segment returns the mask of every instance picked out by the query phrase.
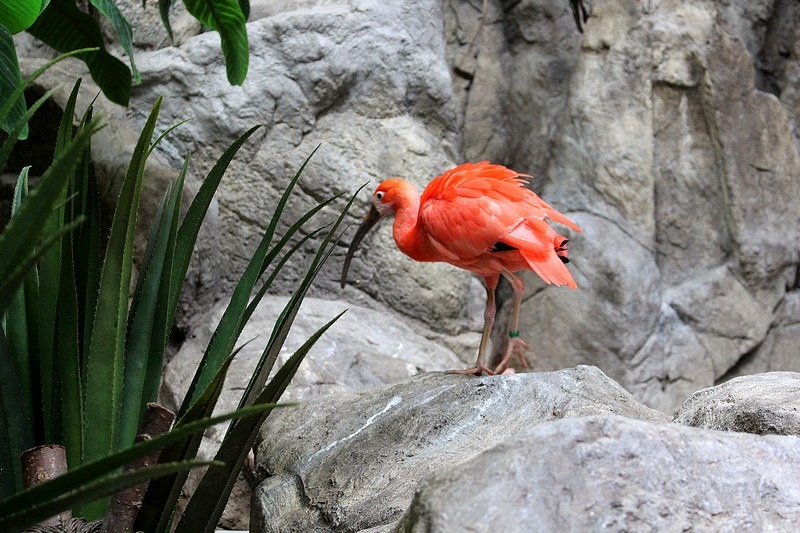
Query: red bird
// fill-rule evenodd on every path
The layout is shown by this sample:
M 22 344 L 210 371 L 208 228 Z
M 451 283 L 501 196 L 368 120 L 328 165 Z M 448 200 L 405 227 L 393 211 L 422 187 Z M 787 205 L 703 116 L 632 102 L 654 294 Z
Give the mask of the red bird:
M 484 279 L 487 290 L 487 302 L 484 314 L 485 322 L 474 368 L 452 372 L 475 375 L 503 373 L 515 353 L 524 364 L 523 351 L 529 348 L 518 336 L 519 313 L 524 291 L 523 281 L 513 273 L 524 270 L 532 270 L 548 283 L 576 288 L 576 284 L 567 267 L 567 239 L 551 228 L 546 219 L 566 225 L 576 231 L 581 231 L 575 223 L 549 205 L 525 186 L 529 177 L 502 166 L 485 162 L 461 164 L 431 181 L 420 197 L 414 185 L 399 178 L 388 179 L 379 184 L 372 197 L 372 207 L 354 236 L 345 260 L 341 283 L 344 288 L 350 263 L 357 247 L 369 230 L 385 215 L 394 213 L 393 237 L 399 249 L 415 261 L 446 262 L 477 274 Z M 511 282 L 514 293 L 512 328 L 509 332 L 509 342 L 502 360 L 492 371 L 483 362 L 496 311 L 495 290 L 501 274 Z

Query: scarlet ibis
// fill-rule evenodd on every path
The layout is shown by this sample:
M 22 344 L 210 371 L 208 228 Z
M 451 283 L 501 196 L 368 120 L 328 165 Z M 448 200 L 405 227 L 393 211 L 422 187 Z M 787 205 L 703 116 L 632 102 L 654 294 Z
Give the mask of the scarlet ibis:
M 547 219 L 563 224 L 576 231 L 581 231 L 573 221 L 553 208 L 525 186 L 530 175 L 521 174 L 503 166 L 484 162 L 464 163 L 433 179 L 420 196 L 415 186 L 406 180 L 395 178 L 388 179 L 379 184 L 372 196 L 372 206 L 357 231 L 348 250 L 343 268 L 341 283 L 344 288 L 352 258 L 358 246 L 370 229 L 384 216 L 394 212 L 393 236 L 398 248 L 413 260 L 429 262 L 446 262 L 477 274 L 484 279 L 487 291 L 487 300 L 484 316 L 485 321 L 475 367 L 452 372 L 475 375 L 503 373 L 516 353 L 525 366 L 523 351 L 529 349 L 527 344 L 519 338 L 519 314 L 524 291 L 523 281 L 513 273 L 531 269 L 547 283 L 574 288 L 578 287 L 567 267 L 567 238 L 559 234 L 548 224 Z M 496 312 L 495 291 L 501 274 L 509 280 L 513 288 L 513 312 L 508 344 L 501 362 L 493 369 L 489 369 L 483 362 Z

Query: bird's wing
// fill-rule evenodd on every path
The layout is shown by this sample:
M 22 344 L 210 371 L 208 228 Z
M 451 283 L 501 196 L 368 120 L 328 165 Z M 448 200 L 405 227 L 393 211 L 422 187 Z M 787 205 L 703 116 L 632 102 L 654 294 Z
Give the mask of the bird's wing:
M 553 209 L 533 192 L 523 186 L 526 182 L 521 175 L 501 165 L 493 165 L 485 161 L 478 163 L 465 163 L 434 179 L 423 192 L 420 202 L 420 221 L 434 247 L 448 259 L 464 259 L 474 257 L 491 249 L 507 235 L 510 230 L 529 218 L 541 220 L 548 218 L 580 231 L 573 222 Z

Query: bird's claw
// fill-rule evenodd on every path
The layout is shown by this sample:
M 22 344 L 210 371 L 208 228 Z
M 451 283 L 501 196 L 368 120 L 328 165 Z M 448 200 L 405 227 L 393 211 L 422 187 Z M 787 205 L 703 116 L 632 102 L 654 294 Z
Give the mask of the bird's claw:
M 489 375 L 495 375 L 495 372 L 490 369 L 483 364 L 479 364 L 473 367 L 466 369 L 457 369 L 448 371 L 448 373 L 452 374 L 471 375 L 480 376 L 484 374 Z
M 530 347 L 525 341 L 518 337 L 511 337 L 508 341 L 504 356 L 500 362 L 495 368 L 493 372 L 495 374 L 503 374 L 508 368 L 508 366 L 514 356 L 518 358 L 521 367 L 529 369 L 530 365 L 525 357 L 524 353 L 531 351 Z

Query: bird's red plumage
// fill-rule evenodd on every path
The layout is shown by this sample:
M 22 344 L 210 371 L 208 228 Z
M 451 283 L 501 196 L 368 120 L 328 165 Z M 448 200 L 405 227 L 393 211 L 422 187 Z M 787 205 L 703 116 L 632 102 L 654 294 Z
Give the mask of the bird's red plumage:
M 525 187 L 523 176 L 508 168 L 484 162 L 459 165 L 431 181 L 420 198 L 414 243 L 411 248 L 424 246 L 426 239 L 437 254 L 428 253 L 424 260 L 447 262 L 483 275 L 499 274 L 504 268 L 512 272 L 528 269 L 532 270 L 549 283 L 576 287 L 575 282 L 556 251 L 566 239 L 555 232 L 547 222 L 547 218 L 581 231 L 571 220 L 554 209 L 537 195 Z M 499 242 L 516 249 L 512 251 L 492 251 Z M 403 250 L 414 258 L 414 250 Z

